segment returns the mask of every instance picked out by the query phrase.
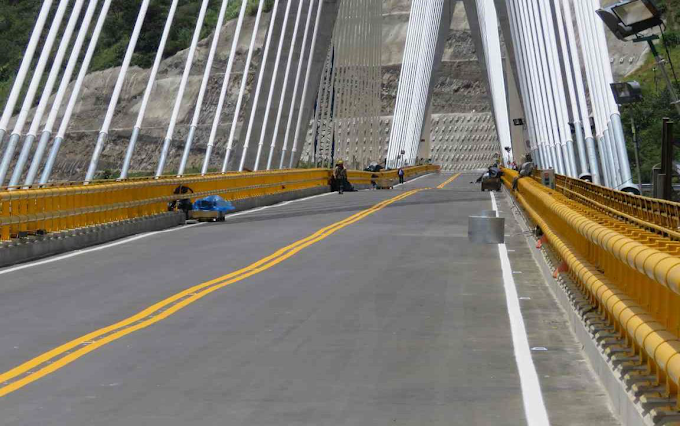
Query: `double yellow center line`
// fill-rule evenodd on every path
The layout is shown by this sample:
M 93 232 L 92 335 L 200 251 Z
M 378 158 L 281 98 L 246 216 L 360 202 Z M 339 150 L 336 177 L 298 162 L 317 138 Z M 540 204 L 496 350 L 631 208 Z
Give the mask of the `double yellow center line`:
M 161 321 L 211 293 L 229 285 L 240 281 L 264 271 L 288 259 L 304 249 L 328 237 L 334 233 L 392 204 L 424 189 L 415 189 L 379 203 L 336 223 L 321 229 L 307 237 L 287 246 L 264 258 L 244 268 L 212 280 L 197 285 L 175 294 L 123 320 L 80 337 L 42 354 L 0 375 L 0 398 L 58 370 L 91 352 L 122 337 Z
M 459 173 L 454 175 L 438 186 L 437 185 L 437 189 L 443 189 L 449 184 L 458 178 L 461 174 Z

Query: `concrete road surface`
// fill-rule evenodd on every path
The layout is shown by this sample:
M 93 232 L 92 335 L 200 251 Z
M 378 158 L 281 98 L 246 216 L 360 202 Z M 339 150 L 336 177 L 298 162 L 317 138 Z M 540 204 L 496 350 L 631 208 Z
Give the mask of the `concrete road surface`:
M 389 191 L 330 194 L 232 217 L 225 224 L 202 224 L 149 235 L 19 270 L 0 270 L 0 396 L 0 425 L 146 425 L 278 425 L 526 425 L 526 413 L 545 407 L 553 425 L 615 425 L 607 399 L 586 363 L 562 313 L 554 301 L 504 194 L 497 194 L 499 208 L 506 219 L 507 248 L 522 314 L 532 355 L 519 361 L 515 354 L 498 245 L 470 245 L 467 240 L 467 217 L 492 208 L 491 197 L 464 175 L 437 190 L 453 175 L 431 175 Z M 530 362 L 541 385 L 538 400 L 522 388 L 518 364 Z M 188 288 L 206 283 L 108 330 L 102 330 Z M 433 188 L 410 194 L 415 188 Z

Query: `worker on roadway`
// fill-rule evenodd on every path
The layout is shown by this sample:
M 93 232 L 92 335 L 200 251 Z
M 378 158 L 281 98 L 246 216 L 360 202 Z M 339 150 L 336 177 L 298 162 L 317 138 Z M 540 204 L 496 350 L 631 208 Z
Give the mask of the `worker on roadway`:
M 513 179 L 512 187 L 513 191 L 519 192 L 518 187 L 518 181 L 522 178 L 532 175 L 534 168 L 534 164 L 530 154 L 527 154 L 525 161 L 520 168 L 518 176 Z
M 333 172 L 333 180 L 339 194 L 343 194 L 344 190 L 347 180 L 347 172 L 345 168 L 344 169 L 344 164 L 342 160 L 339 160 L 337 163 L 335 168 Z

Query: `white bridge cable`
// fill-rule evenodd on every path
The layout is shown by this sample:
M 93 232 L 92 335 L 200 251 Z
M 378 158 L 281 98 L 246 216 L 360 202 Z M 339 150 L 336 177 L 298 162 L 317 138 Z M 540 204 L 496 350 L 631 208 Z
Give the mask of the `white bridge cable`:
M 538 82 L 538 90 L 541 108 L 538 115 L 542 119 L 545 144 L 548 160 L 548 167 L 559 170 L 559 163 L 557 155 L 557 139 L 554 132 L 554 118 L 550 114 L 552 108 L 550 105 L 550 95 L 547 90 L 548 86 L 545 75 L 542 71 L 542 63 L 540 55 L 537 52 L 539 48 L 533 28 L 532 15 L 525 10 L 527 6 L 524 0 L 520 0 L 519 7 L 521 15 L 522 23 L 520 27 L 524 33 L 529 51 L 527 55 L 530 59 L 530 66 L 533 76 L 532 81 Z
M 525 70 L 528 87 L 532 90 L 534 102 L 535 112 L 538 122 L 539 144 L 542 148 L 544 167 L 549 168 L 554 168 L 556 164 L 553 149 L 554 147 L 551 142 L 551 134 L 548 128 L 547 118 L 546 103 L 544 91 L 544 86 L 538 74 L 537 60 L 536 56 L 533 52 L 533 41 L 531 37 L 528 33 L 528 23 L 524 12 L 519 0 L 511 0 L 514 9 L 516 30 L 521 40 L 526 71 Z
M 504 79 L 504 69 L 502 57 L 497 13 L 494 2 L 486 2 L 482 0 L 477 0 L 479 21 L 483 44 L 487 70 L 490 85 L 492 101 L 494 105 L 494 111 L 497 131 L 502 155 L 504 156 L 506 165 L 510 163 L 510 154 L 506 148 L 512 148 L 512 142 L 509 119 L 506 89 Z
M 288 0 L 287 2 L 281 29 L 277 51 L 272 76 L 270 82 L 270 86 L 264 113 L 254 166 L 254 171 L 259 171 L 260 160 L 262 153 L 267 132 L 266 132 L 273 99 L 275 91 L 279 68 L 289 19 L 291 7 L 293 3 L 293 0 Z M 283 98 L 283 92 L 280 97 Z M 275 139 L 275 135 L 273 135 L 273 139 Z
M 63 60 L 68 50 L 72 36 L 78 21 L 84 0 L 76 0 L 73 6 L 68 22 L 61 38 L 57 52 L 52 61 L 52 65 L 38 104 L 28 131 L 24 139 L 23 145 L 11 176 L 9 183 L 10 187 L 18 185 L 26 163 L 29 157 L 34 141 L 39 129 L 40 123 L 47 108 L 53 89 L 61 70 Z
M 552 82 L 553 94 L 556 104 L 557 121 L 559 126 L 562 149 L 564 161 L 564 168 L 565 174 L 571 177 L 578 177 L 577 165 L 575 159 L 573 143 L 569 122 L 567 104 L 564 86 L 564 80 L 559 57 L 554 26 L 553 14 L 549 0 L 539 0 L 538 10 L 541 18 L 546 45 L 547 58 Z
M 273 161 L 274 153 L 278 137 L 286 96 L 288 89 L 288 84 L 294 56 L 295 48 L 302 16 L 304 0 L 300 0 L 298 4 L 297 14 L 295 19 L 294 28 L 290 44 L 289 52 L 286 66 L 276 118 L 267 163 L 266 170 L 271 170 Z M 304 48 L 304 44 L 301 48 L 300 61 Z M 310 9 L 314 1 L 310 0 Z
M 550 128 L 553 135 L 554 146 L 556 161 L 556 169 L 558 173 L 568 175 L 568 171 L 565 150 L 566 141 L 563 134 L 564 130 L 561 123 L 561 115 L 559 112 L 559 95 L 556 86 L 558 83 L 553 73 L 553 68 L 551 65 L 548 41 L 542 26 L 542 13 L 541 9 L 535 2 L 531 2 L 531 5 L 527 4 L 527 9 L 531 12 L 530 17 L 533 26 L 532 30 L 538 53 L 539 59 L 541 66 L 539 71 L 543 76 L 546 86 L 545 88 L 548 101 L 548 110 L 551 124 Z
M 557 25 L 560 44 L 560 48 L 562 55 L 562 60 L 564 64 L 565 76 L 569 98 L 569 103 L 571 110 L 572 122 L 574 126 L 574 133 L 576 137 L 576 143 L 579 159 L 579 170 L 578 177 L 586 175 L 589 175 L 589 171 L 586 153 L 585 142 L 581 119 L 579 115 L 579 100 L 576 95 L 576 91 L 573 78 L 573 73 L 567 37 L 565 32 L 561 1 L 559 0 L 553 0 L 553 4 L 555 13 L 555 22 Z
M 90 0 L 89 4 L 84 16 L 71 52 L 59 86 L 55 95 L 49 115 L 42 131 L 40 139 L 35 151 L 26 177 L 24 183 L 27 187 L 33 185 L 40 168 L 44 154 L 46 150 L 53 131 L 54 126 L 70 81 L 76 66 L 93 17 L 99 0 Z
M 579 35 L 581 51 L 586 72 L 586 77 L 588 84 L 588 91 L 595 121 L 596 134 L 598 150 L 603 173 L 603 183 L 607 186 L 612 187 L 612 166 L 606 150 L 604 136 L 606 128 L 606 113 L 602 113 L 602 107 L 599 86 L 597 83 L 598 77 L 593 65 L 594 59 L 592 55 L 594 48 L 586 32 L 581 1 L 576 1 L 572 2 L 575 13 L 577 27 Z
M 516 60 L 516 66 L 524 108 L 527 112 L 527 119 L 529 130 L 529 136 L 531 141 L 533 158 L 541 168 L 546 168 L 547 162 L 544 144 L 544 140 L 537 116 L 537 112 L 538 100 L 534 91 L 533 85 L 529 83 L 527 58 L 526 53 L 521 36 L 517 27 L 516 8 L 512 1 L 507 1 L 511 34 L 515 48 Z
M 36 66 L 26 93 L 18 116 L 0 164 L 0 186 L 2 186 L 6 177 L 24 126 L 33 103 L 34 98 L 42 80 L 43 73 L 51 54 L 52 47 L 57 37 L 64 14 L 70 2 L 65 0 L 60 2 L 51 24 L 48 34 L 44 43 Z
M 286 128 L 278 169 L 283 169 L 284 161 L 288 145 L 288 142 L 291 131 L 292 121 L 296 111 L 294 110 L 297 100 L 297 95 L 299 88 L 300 79 L 302 71 L 302 67 L 304 62 L 305 53 L 309 32 L 314 4 L 315 0 L 310 0 L 305 26 L 298 65 L 295 79 L 293 91 Z
M 421 42 L 416 47 L 416 51 L 412 52 L 417 63 L 413 80 L 413 90 L 411 100 L 411 105 L 408 109 L 408 124 L 405 128 L 404 137 L 400 148 L 400 152 L 404 152 L 397 166 L 409 165 L 412 158 L 413 146 L 419 144 L 423 125 L 421 115 L 425 107 L 423 103 L 423 84 L 426 79 L 429 80 L 436 42 L 438 31 L 436 31 L 438 17 L 436 12 L 439 6 L 439 2 L 427 2 L 427 8 L 423 14 L 424 22 L 424 26 L 421 36 Z M 416 52 L 420 50 L 420 55 Z
M 242 0 L 236 27 L 226 68 L 215 113 L 207 146 L 201 173 L 203 175 L 208 173 L 212 151 L 214 147 L 224 105 L 227 96 L 231 78 L 231 74 L 238 44 L 248 3 L 248 0 Z
M 112 0 L 104 0 L 99 16 L 89 42 L 87 50 L 82 62 L 79 73 L 75 82 L 65 111 L 45 165 L 39 183 L 43 185 L 48 182 L 59 151 L 69 125 L 74 109 L 79 98 L 83 83 L 87 74 L 88 69 L 96 48 L 97 44 L 99 38 L 109 10 Z
M 262 59 L 259 68 L 255 92 L 252 99 L 251 113 L 247 125 L 246 133 L 242 148 L 242 152 L 238 170 L 243 171 L 248 151 L 256 114 L 257 113 L 258 103 L 260 93 L 266 70 L 268 56 L 276 21 L 276 14 L 278 10 L 279 0 L 275 0 L 270 19 L 270 24 L 267 33 Z M 274 85 L 274 81 L 271 82 L 272 86 Z
M 21 63 L 5 105 L 2 116 L 0 118 L 0 152 L 2 152 L 2 143 L 15 107 L 24 85 L 25 80 L 28 75 L 35 51 L 41 39 L 42 31 L 50 13 L 53 0 L 45 0 L 42 5 L 30 38 L 25 51 L 24 51 Z
M 198 96 L 195 103 L 194 112 L 186 140 L 183 153 L 178 170 L 177 175 L 180 176 L 184 175 L 187 162 L 190 154 L 193 141 L 198 124 L 203 105 L 204 99 L 208 85 L 216 52 L 219 42 L 221 32 L 229 0 L 222 0 L 221 6 L 214 32 L 200 87 Z
M 573 25 L 574 20 L 568 0 L 554 0 L 561 5 L 563 13 L 563 23 L 566 28 L 566 32 L 568 43 L 572 69 L 576 88 L 576 94 L 578 99 L 580 118 L 580 122 L 585 140 L 586 153 L 592 181 L 597 184 L 601 184 L 601 179 L 600 168 L 598 162 L 595 143 L 590 123 L 590 115 L 586 98 L 585 91 L 584 78 L 582 72 L 581 63 Z
M 152 67 L 140 106 L 135 125 L 133 129 L 124 160 L 119 179 L 126 179 L 128 175 L 130 165 L 136 144 L 139 136 L 150 97 L 155 84 L 156 78 L 163 56 L 164 51 L 178 4 L 178 0 L 172 0 L 163 31 Z
M 138 13 L 137 17 L 118 76 L 109 104 L 103 123 L 99 132 L 98 138 L 92 155 L 85 179 L 86 183 L 91 181 L 94 177 L 97 170 L 98 161 L 108 137 L 109 130 L 123 86 L 143 24 L 150 0 L 143 0 Z
M 254 49 L 265 0 L 259 0 L 259 2 L 254 25 L 252 34 L 241 81 L 241 84 L 230 131 L 228 142 L 221 172 L 225 173 L 228 169 L 237 127 L 243 101 L 245 94 Z M 271 19 L 275 19 L 273 15 Z
M 432 36 L 433 27 L 432 22 L 436 5 L 435 1 L 429 3 L 424 14 L 424 24 L 419 44 L 421 49 L 422 55 L 416 66 L 412 86 L 411 104 L 408 110 L 409 117 L 408 124 L 405 128 L 403 143 L 400 148 L 400 152 L 404 152 L 400 160 L 399 166 L 408 165 L 412 156 L 413 140 L 414 137 L 419 137 L 416 132 L 418 113 L 421 107 L 422 97 L 422 86 L 427 68 L 427 65 L 430 61 L 430 53 L 432 50 L 433 37 Z
M 183 99 L 192 66 L 193 66 L 193 60 L 200 37 L 209 1 L 210 0 L 203 0 L 200 9 L 186 61 L 179 87 L 176 95 L 175 102 L 169 124 L 166 133 L 156 171 L 155 175 L 158 179 L 163 173 L 167 157 L 172 141 L 177 120 L 183 103 Z
M 610 108 L 610 120 L 612 127 L 612 132 L 615 156 L 618 160 L 621 179 L 621 183 L 616 189 L 625 190 L 632 190 L 639 193 L 639 186 L 632 184 L 632 175 L 620 113 L 611 90 L 607 90 L 607 97 Z M 594 16 L 596 11 L 599 7 L 598 3 L 591 1 L 591 5 L 593 12 L 593 18 L 595 25 L 596 38 L 599 43 L 600 51 L 600 63 L 602 64 L 606 87 L 613 83 L 613 76 L 603 22 Z
M 539 27 L 532 5 L 525 0 L 520 0 L 520 9 L 523 16 L 523 23 L 522 28 L 526 31 L 528 40 L 529 52 L 528 54 L 533 60 L 531 67 L 537 77 L 541 96 L 546 126 L 546 130 L 552 167 L 559 173 L 563 173 L 564 169 L 555 113 L 554 101 L 552 97 L 552 93 L 549 89 L 550 83 L 546 62 L 544 47 L 542 43 L 542 38 L 538 36 L 537 31 Z
M 407 134 L 406 160 L 408 165 L 414 165 L 416 162 L 417 153 L 420 143 L 423 129 L 425 113 L 427 109 L 428 96 L 432 74 L 435 53 L 437 44 L 443 4 L 443 0 L 436 0 L 430 7 L 428 18 L 428 26 L 425 38 L 427 45 L 425 60 L 421 61 L 422 66 L 416 80 L 416 107 Z
M 403 87 L 396 100 L 394 120 L 396 125 L 393 129 L 395 133 L 390 135 L 390 151 L 388 154 L 388 167 L 399 167 L 405 153 L 404 147 L 407 128 L 410 123 L 410 108 L 413 98 L 414 92 L 414 84 L 418 66 L 417 55 L 415 51 L 419 50 L 422 39 L 422 28 L 426 25 L 424 21 L 427 3 L 423 1 L 412 2 L 412 9 L 409 21 L 409 30 L 412 26 L 413 31 L 407 35 L 406 46 L 399 81 L 399 88 Z
M 401 155 L 402 137 L 408 103 L 410 103 L 411 91 L 412 71 L 416 64 L 412 54 L 414 49 L 413 46 L 420 38 L 420 26 L 424 1 L 414 0 L 411 7 L 405 45 L 396 97 L 388 148 L 387 167 L 395 167 Z
M 525 86 L 524 104 L 529 106 L 529 111 L 532 116 L 533 122 L 533 135 L 539 154 L 542 167 L 547 168 L 551 162 L 549 154 L 548 142 L 545 130 L 544 116 L 541 112 L 542 108 L 542 102 L 538 91 L 535 85 L 530 83 L 536 81 L 534 74 L 529 61 L 530 56 L 526 42 L 526 35 L 522 28 L 522 18 L 517 3 L 512 0 L 508 0 L 509 12 L 509 17 L 511 29 L 514 33 L 515 43 L 515 51 L 519 59 L 517 66 L 519 75 Z
M 314 60 L 314 54 L 321 16 L 323 9 L 323 0 L 319 0 L 311 43 L 310 46 L 302 94 L 299 106 L 297 121 L 293 141 L 288 167 L 292 169 L 297 150 L 297 146 L 300 135 L 305 106 L 309 84 L 310 77 Z
M 602 108 L 603 120 L 607 123 L 604 136 L 605 138 L 605 147 L 610 164 L 610 182 L 614 188 L 618 188 L 622 183 L 622 177 L 619 164 L 611 120 L 612 113 L 609 99 L 613 96 L 608 83 L 605 70 L 602 62 L 608 59 L 608 54 L 603 56 L 597 34 L 595 20 L 597 16 L 589 4 L 588 0 L 581 3 L 584 20 L 584 26 L 588 35 L 592 48 L 593 66 L 596 73 L 596 83 L 598 87 Z

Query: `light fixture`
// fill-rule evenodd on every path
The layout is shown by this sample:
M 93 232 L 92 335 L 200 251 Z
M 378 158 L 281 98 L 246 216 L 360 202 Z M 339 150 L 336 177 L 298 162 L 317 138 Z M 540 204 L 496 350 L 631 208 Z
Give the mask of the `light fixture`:
M 596 11 L 597 13 L 612 32 L 621 40 L 625 40 L 629 37 L 636 35 L 645 30 L 662 25 L 661 12 L 653 0 L 624 0 Z
M 597 13 L 612 32 L 621 40 L 625 41 L 628 37 L 635 36 L 634 42 L 646 42 L 649 47 L 664 78 L 671 97 L 671 102 L 680 115 L 680 102 L 674 86 L 665 67 L 666 60 L 661 57 L 655 46 L 654 42 L 660 38 L 657 34 L 645 35 L 639 33 L 657 26 L 661 27 L 665 25 L 661 17 L 661 11 L 654 2 L 654 0 L 624 0 L 598 10 Z
M 617 104 L 622 105 L 636 103 L 642 100 L 642 93 L 640 84 L 636 81 L 632 81 L 628 82 L 612 83 L 610 86 Z

